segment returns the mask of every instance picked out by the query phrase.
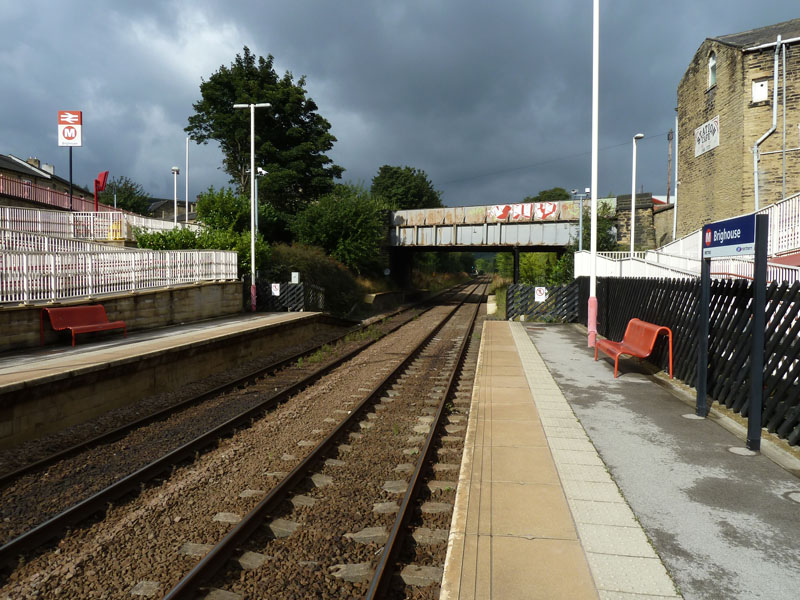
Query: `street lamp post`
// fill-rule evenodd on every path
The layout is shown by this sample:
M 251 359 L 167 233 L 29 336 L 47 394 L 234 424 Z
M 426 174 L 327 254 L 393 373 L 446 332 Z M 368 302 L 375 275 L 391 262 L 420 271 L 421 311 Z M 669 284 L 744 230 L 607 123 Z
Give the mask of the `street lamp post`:
M 645 136 L 641 133 L 638 133 L 633 136 L 632 175 L 631 217 L 630 232 L 630 245 L 631 259 L 633 259 L 634 247 L 635 219 L 636 199 L 636 173 L 637 151 L 637 142 Z
M 175 227 L 177 227 L 177 177 L 180 172 L 179 167 L 174 166 L 170 169 L 173 175 L 174 183 L 174 215 L 173 213 Z
M 189 139 L 190 139 L 187 135 L 186 140 L 185 175 L 185 221 L 188 225 L 189 203 Z
M 251 212 L 251 305 L 251 311 L 255 313 L 256 307 L 256 291 L 255 268 L 255 208 L 256 204 L 254 183 L 256 170 L 255 169 L 255 108 L 261 108 L 270 107 L 271 103 L 261 103 L 239 104 L 233 104 L 233 108 L 237 109 L 250 108 L 250 171 L 251 177 L 250 184 L 251 200 L 250 204 Z
M 582 244 L 583 218 L 584 200 L 590 193 L 590 188 L 585 188 L 584 193 L 578 193 L 577 189 L 573 189 L 572 192 L 573 198 L 579 200 L 579 222 L 578 245 L 578 250 L 579 252 L 583 250 Z
M 597 317 L 598 307 L 596 293 L 596 278 L 597 274 L 596 259 L 597 237 L 597 211 L 598 147 L 599 134 L 598 123 L 599 87 L 599 0 L 593 0 L 592 87 L 592 96 L 591 173 L 591 233 L 590 250 L 591 254 L 590 267 L 590 286 L 587 313 L 588 347 L 595 347 L 597 329 Z

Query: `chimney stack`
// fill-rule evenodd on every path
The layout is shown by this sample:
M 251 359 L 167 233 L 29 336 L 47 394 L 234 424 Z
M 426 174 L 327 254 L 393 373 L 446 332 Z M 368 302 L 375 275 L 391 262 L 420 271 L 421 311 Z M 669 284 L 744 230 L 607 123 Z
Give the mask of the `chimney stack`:
M 40 161 L 38 158 L 34 157 L 29 157 L 26 162 L 31 165 L 37 168 L 41 168 L 40 165 Z

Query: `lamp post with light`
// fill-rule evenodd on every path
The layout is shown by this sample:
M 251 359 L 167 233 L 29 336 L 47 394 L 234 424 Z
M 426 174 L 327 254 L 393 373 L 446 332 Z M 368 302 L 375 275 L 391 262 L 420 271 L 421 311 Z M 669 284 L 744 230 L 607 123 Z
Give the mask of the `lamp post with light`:
M 173 213 L 175 227 L 177 227 L 177 177 L 180 172 L 179 167 L 174 166 L 170 169 L 173 175 L 174 183 L 174 198 L 173 196 L 174 204 L 174 215 Z
M 590 250 L 591 254 L 590 265 L 590 285 L 587 313 L 588 347 L 594 347 L 596 342 L 598 302 L 596 295 L 596 282 L 597 274 L 596 259 L 597 237 L 597 206 L 598 152 L 599 130 L 598 124 L 599 102 L 599 0 L 593 0 L 592 47 L 592 94 L 591 171 L 591 218 L 590 223 L 591 233 Z
M 255 208 L 256 204 L 255 195 L 255 187 L 254 183 L 256 170 L 255 167 L 255 109 L 271 107 L 271 103 L 260 103 L 240 104 L 238 103 L 233 105 L 233 109 L 239 109 L 250 108 L 250 171 L 251 177 L 250 184 L 251 200 L 250 204 L 251 210 L 251 303 L 251 311 L 255 313 L 256 307 L 256 291 L 255 268 Z
M 630 256 L 633 260 L 634 252 L 635 213 L 636 205 L 636 174 L 637 152 L 637 142 L 645 136 L 641 133 L 638 133 L 633 136 L 632 173 L 632 185 L 631 208 L 630 241 Z

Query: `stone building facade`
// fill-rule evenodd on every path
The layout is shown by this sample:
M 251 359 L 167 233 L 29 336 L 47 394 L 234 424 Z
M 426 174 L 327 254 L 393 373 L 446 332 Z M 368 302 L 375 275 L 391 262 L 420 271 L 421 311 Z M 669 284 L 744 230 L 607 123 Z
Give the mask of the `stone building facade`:
M 763 207 L 800 192 L 800 47 L 800 18 L 790 21 L 741 33 L 706 39 L 695 54 L 678 87 L 678 171 L 679 185 L 677 227 L 678 237 L 688 234 L 707 223 L 753 211 L 756 207 L 755 181 L 758 181 L 758 206 Z M 757 174 L 754 168 L 754 145 L 761 139 L 757 153 Z M 774 95 L 777 86 L 777 103 Z

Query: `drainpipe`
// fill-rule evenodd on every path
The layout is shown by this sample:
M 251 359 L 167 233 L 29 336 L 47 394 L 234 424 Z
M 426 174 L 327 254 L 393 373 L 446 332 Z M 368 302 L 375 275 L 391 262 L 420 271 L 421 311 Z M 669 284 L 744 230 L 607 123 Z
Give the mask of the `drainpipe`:
M 680 182 L 678 178 L 679 149 L 678 144 L 678 133 L 679 129 L 678 110 L 676 106 L 674 145 L 675 143 L 675 164 L 674 166 L 675 174 L 674 178 L 675 182 L 675 192 L 673 208 L 673 233 L 672 237 L 673 241 L 676 239 L 677 227 L 678 203 L 677 205 L 679 186 Z
M 782 83 L 783 87 L 782 94 L 782 116 L 783 120 L 782 129 L 782 194 L 781 198 L 782 200 L 786 198 L 786 84 L 786 45 L 782 44 Z
M 776 129 L 777 123 L 777 103 L 778 81 L 778 63 L 781 44 L 781 36 L 778 34 L 776 42 L 774 60 L 773 89 L 773 115 L 771 128 L 760 137 L 755 143 L 753 147 L 754 188 L 755 210 L 759 211 L 759 179 L 758 175 L 759 147 Z

